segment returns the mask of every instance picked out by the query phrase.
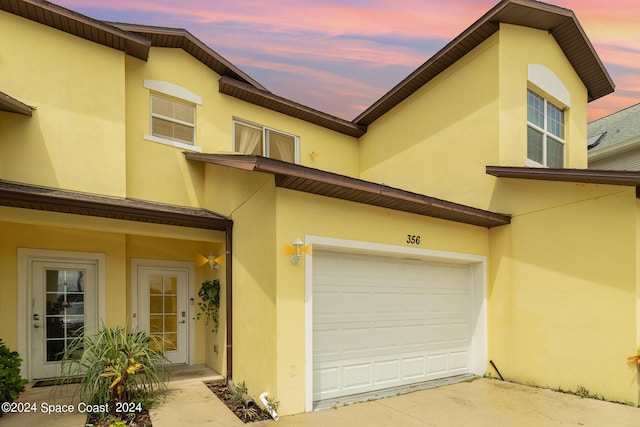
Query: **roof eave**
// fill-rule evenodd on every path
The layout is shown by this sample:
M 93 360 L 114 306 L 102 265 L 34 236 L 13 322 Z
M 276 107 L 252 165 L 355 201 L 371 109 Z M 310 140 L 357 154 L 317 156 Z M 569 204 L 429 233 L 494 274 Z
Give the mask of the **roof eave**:
M 275 178 L 275 183 L 277 187 L 379 207 L 488 228 L 509 224 L 511 216 L 483 210 L 363 180 L 304 166 L 258 156 L 246 155 L 212 154 L 184 152 L 186 159 L 245 170 L 273 174 Z
M 589 102 L 613 92 L 615 87 L 614 83 L 587 37 L 574 14 L 571 10 L 531 0 L 503 0 L 470 26 L 427 61 L 353 120 L 356 124 L 369 125 L 404 100 L 410 96 L 436 76 L 448 68 L 500 29 L 500 23 L 522 25 L 549 31 L 554 37 L 586 86 Z M 540 24 L 533 16 L 533 12 L 553 14 L 562 22 L 553 27 L 548 28 Z M 570 38 L 577 36 L 582 45 L 580 49 L 565 47 Z M 581 57 L 586 50 L 587 54 Z
M 150 42 L 142 37 L 122 30 L 100 21 L 43 0 L 0 0 L 0 9 L 5 11 L 76 36 L 102 45 L 122 51 L 128 55 L 146 61 L 148 57 Z
M 327 128 L 343 134 L 358 138 L 366 133 L 366 127 L 359 125 L 353 123 L 314 109 L 253 87 L 237 80 L 227 77 L 222 77 L 219 81 L 219 92 L 265 108 Z
M 27 184 L 0 181 L 0 205 L 5 206 L 105 218 L 195 228 L 223 231 L 233 222 L 229 219 L 204 209 L 164 205 L 159 203 L 139 200 L 107 197 L 65 190 L 56 189 Z
M 12 97 L 5 93 L 0 91 L 0 111 L 4 111 L 23 115 L 28 116 L 32 116 L 33 108 L 30 106 Z

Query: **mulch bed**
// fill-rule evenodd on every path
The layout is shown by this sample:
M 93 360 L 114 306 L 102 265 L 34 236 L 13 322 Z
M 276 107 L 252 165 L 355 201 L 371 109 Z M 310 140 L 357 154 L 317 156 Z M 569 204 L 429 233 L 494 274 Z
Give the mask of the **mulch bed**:
M 229 389 L 226 381 L 210 381 L 204 383 L 241 421 L 248 423 L 257 421 L 270 420 L 271 418 L 268 412 L 263 409 L 254 402 L 254 405 L 249 407 L 245 406 L 243 402 L 239 402 L 233 399 L 233 395 Z
M 117 422 L 124 422 L 127 427 L 152 427 L 151 417 L 150 419 L 149 411 L 145 409 L 144 411 L 128 414 L 117 414 L 116 417 L 106 416 L 103 414 L 90 414 L 86 424 L 87 427 L 93 426 L 96 427 L 108 427 Z

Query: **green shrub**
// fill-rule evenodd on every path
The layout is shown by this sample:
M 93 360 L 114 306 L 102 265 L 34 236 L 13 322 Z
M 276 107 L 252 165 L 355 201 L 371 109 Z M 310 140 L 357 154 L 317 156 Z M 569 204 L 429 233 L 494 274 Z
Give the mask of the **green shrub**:
M 17 398 L 20 392 L 24 390 L 27 380 L 21 377 L 19 368 L 21 364 L 22 360 L 16 351 L 10 351 L 8 347 L 4 344 L 2 339 L 0 339 L 0 402 L 12 402 Z M 0 410 L 0 417 L 4 413 Z
M 164 367 L 169 361 L 160 350 L 163 346 L 158 343 L 156 336 L 150 337 L 145 331 L 137 330 L 130 331 L 125 327 L 112 328 L 104 325 L 94 333 L 87 333 L 74 339 L 67 348 L 61 363 L 63 378 L 82 377 L 74 395 L 79 397 L 82 401 L 97 405 L 108 404 L 109 412 L 114 415 L 117 402 L 141 403 L 145 410 L 154 402 L 156 391 L 165 387 L 166 377 Z

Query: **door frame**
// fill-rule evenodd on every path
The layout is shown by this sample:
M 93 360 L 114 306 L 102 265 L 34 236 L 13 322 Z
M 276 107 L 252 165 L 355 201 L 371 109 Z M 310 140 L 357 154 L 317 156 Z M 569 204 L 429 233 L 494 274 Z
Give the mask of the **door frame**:
M 393 257 L 403 257 L 430 261 L 449 262 L 469 265 L 471 285 L 472 311 L 471 315 L 473 331 L 471 337 L 470 351 L 471 355 L 470 364 L 470 372 L 480 375 L 484 374 L 488 362 L 487 303 L 487 257 L 482 255 L 410 247 L 313 235 L 306 235 L 304 239 L 305 243 L 312 246 L 314 250 L 318 249 L 337 252 L 350 252 L 360 254 Z M 304 260 L 305 270 L 305 358 L 306 362 L 305 371 L 306 382 L 305 399 L 305 412 L 313 412 L 313 392 L 314 388 L 313 375 L 313 255 L 307 252 Z
M 195 335 L 194 306 L 195 300 L 194 296 L 195 282 L 195 266 L 193 262 L 166 260 L 135 258 L 131 258 L 131 313 L 130 320 L 132 328 L 138 326 L 139 304 L 139 293 L 138 272 L 140 268 L 177 270 L 185 272 L 187 276 L 187 288 L 186 292 L 187 296 L 187 326 L 188 324 L 186 365 L 193 365 L 195 358 Z
M 32 268 L 34 262 L 77 262 L 95 265 L 97 277 L 96 289 L 97 307 L 97 317 L 98 325 L 105 317 L 105 289 L 106 267 L 106 257 L 105 253 L 27 248 L 18 248 L 17 254 L 18 258 L 18 317 L 17 321 L 18 331 L 18 352 L 23 356 L 23 362 L 21 366 L 21 375 L 32 381 L 32 355 L 34 350 L 31 343 L 31 317 L 33 292 L 32 285 Z

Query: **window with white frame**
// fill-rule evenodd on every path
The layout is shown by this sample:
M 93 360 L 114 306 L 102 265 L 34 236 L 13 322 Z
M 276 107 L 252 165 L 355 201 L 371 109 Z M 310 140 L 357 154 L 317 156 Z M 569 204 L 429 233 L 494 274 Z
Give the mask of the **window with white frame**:
M 258 155 L 293 163 L 299 163 L 299 138 L 295 136 L 259 125 L 238 120 L 234 120 L 233 124 L 234 140 L 234 151 L 244 154 Z
M 155 94 L 151 94 L 151 134 L 156 137 L 165 138 L 182 143 L 193 145 L 195 144 L 195 106 Z
M 533 91 L 529 89 L 527 95 L 527 163 L 537 166 L 544 166 L 554 168 L 560 168 L 564 167 L 565 138 L 565 111 Z
M 156 142 L 182 149 L 201 152 L 201 147 L 196 146 L 196 122 L 197 106 L 202 104 L 202 98 L 198 95 L 185 88 L 169 82 L 154 80 L 144 80 L 144 87 L 149 90 L 150 108 L 150 133 L 143 136 L 145 140 Z

